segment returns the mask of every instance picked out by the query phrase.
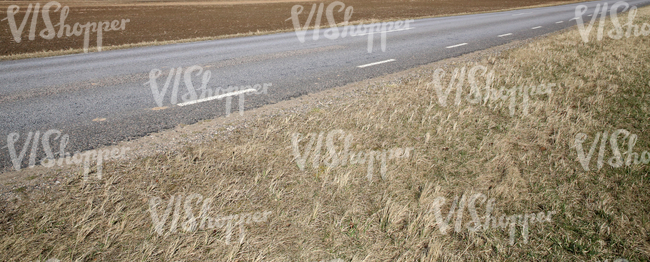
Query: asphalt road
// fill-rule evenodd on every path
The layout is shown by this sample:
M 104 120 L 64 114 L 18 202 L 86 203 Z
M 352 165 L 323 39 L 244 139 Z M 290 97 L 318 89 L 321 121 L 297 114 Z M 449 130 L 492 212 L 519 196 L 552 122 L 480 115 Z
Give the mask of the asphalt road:
M 45 58 L 0 62 L 0 168 L 8 169 L 11 165 L 7 136 L 17 132 L 20 136 L 15 145 L 16 154 L 20 154 L 29 132 L 40 131 L 41 135 L 48 130 L 56 129 L 69 136 L 66 152 L 90 149 L 181 125 L 226 115 L 226 98 L 181 106 L 171 103 L 175 76 L 171 77 L 169 86 L 161 105 L 166 109 L 154 110 L 159 108 L 150 85 L 146 85 L 153 68 L 163 71 L 157 81 L 158 89 L 163 87 L 171 68 L 183 67 L 177 94 L 178 103 L 184 102 L 182 96 L 188 93 L 184 79 L 187 68 L 196 65 L 211 72 L 207 88 L 250 85 L 272 83 L 266 94 L 245 93 L 244 105 L 246 110 L 338 86 L 399 71 L 451 57 L 549 33 L 576 25 L 575 10 L 577 4 L 492 13 L 414 20 L 408 30 L 396 30 L 386 33 L 385 51 L 381 50 L 380 33 L 373 34 L 373 51 L 368 53 L 368 35 L 339 37 L 333 40 L 325 38 L 321 28 L 318 40 L 313 40 L 313 31 L 306 32 L 304 44 L 300 42 L 295 32 L 200 42 L 138 48 Z M 239 95 L 231 98 L 231 117 L 238 117 Z M 601 2 L 580 3 L 590 7 L 583 18 L 587 23 L 596 5 Z M 195 89 L 201 86 L 201 77 L 195 70 L 191 75 Z M 29 144 L 22 162 L 22 169 L 27 166 L 33 144 Z M 40 142 L 36 149 L 38 161 L 43 157 L 43 148 Z M 50 139 L 54 153 L 59 151 L 58 140 Z M 649 2 L 645 1 L 628 1 L 631 5 L 642 6 Z M 618 17 L 624 23 L 628 20 L 626 15 Z M 305 6 L 305 12 L 309 12 L 311 6 Z M 592 33 L 598 31 L 596 22 Z M 327 23 L 324 14 L 322 24 Z M 611 6 L 615 1 L 607 1 Z

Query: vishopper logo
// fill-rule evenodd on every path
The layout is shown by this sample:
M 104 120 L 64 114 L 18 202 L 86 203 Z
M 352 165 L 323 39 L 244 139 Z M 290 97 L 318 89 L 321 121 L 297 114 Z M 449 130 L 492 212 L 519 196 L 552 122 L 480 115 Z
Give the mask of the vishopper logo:
M 488 199 L 484 194 L 478 193 L 472 195 L 467 199 L 466 194 L 463 194 L 459 202 L 458 196 L 456 195 L 446 217 L 443 218 L 442 209 L 446 202 L 446 197 L 437 197 L 431 205 L 439 230 L 445 236 L 450 228 L 449 224 L 455 212 L 456 218 L 454 225 L 454 232 L 459 233 L 463 230 L 462 223 L 466 205 L 472 220 L 469 224 L 466 224 L 466 229 L 470 232 L 475 232 L 483 230 L 488 230 L 491 228 L 505 230 L 509 227 L 509 241 L 510 245 L 514 245 L 517 225 L 521 227 L 521 233 L 524 243 L 527 244 L 529 235 L 529 227 L 536 223 L 551 222 L 552 216 L 556 211 L 509 215 L 503 213 L 499 218 L 497 210 L 494 209 L 495 203 L 495 198 Z M 476 209 L 477 204 L 483 204 L 487 200 L 485 215 L 481 220 Z
M 340 37 L 344 38 L 348 35 L 352 37 L 359 36 L 368 35 L 367 53 L 373 53 L 374 32 L 381 33 L 381 49 L 384 53 L 386 49 L 386 34 L 390 32 L 400 31 L 412 29 L 409 24 L 414 22 L 414 20 L 409 20 L 390 22 L 377 23 L 366 25 L 362 23 L 356 26 L 352 25 L 348 25 L 350 19 L 353 13 L 353 7 L 349 6 L 345 8 L 345 4 L 339 1 L 336 1 L 329 4 L 326 10 L 326 17 L 330 27 L 324 31 L 324 37 L 333 40 Z M 315 12 L 317 4 L 313 4 L 312 8 L 304 25 L 302 27 L 298 17 L 305 8 L 301 5 L 294 5 L 291 10 L 291 17 L 285 20 L 291 19 L 298 39 L 301 43 L 305 43 L 305 38 L 306 32 L 310 25 Z M 318 12 L 315 21 L 315 28 L 313 32 L 313 40 L 319 40 L 320 24 L 324 8 L 324 3 L 321 3 L 318 8 Z M 335 21 L 333 13 L 336 7 L 340 7 L 338 12 L 342 12 L 345 9 L 343 27 L 340 32 Z
M 69 165 L 73 164 L 80 165 L 83 160 L 84 170 L 84 181 L 88 180 L 88 175 L 90 171 L 90 162 L 94 159 L 97 164 L 97 178 L 102 180 L 103 160 L 122 158 L 130 148 L 122 146 L 121 151 L 117 148 L 102 150 L 89 150 L 82 154 L 78 150 L 72 157 L 65 149 L 69 141 L 69 135 L 65 134 L 58 130 L 53 129 L 47 131 L 41 136 L 40 131 L 33 132 L 29 132 L 20 151 L 16 150 L 16 142 L 18 142 L 20 137 L 20 133 L 10 133 L 7 137 L 7 148 L 14 168 L 17 172 L 21 169 L 23 160 L 31 142 L 31 149 L 28 167 L 33 168 L 36 163 L 36 158 L 38 153 L 39 141 L 42 146 L 45 156 L 40 162 L 42 166 L 50 168 L 56 165 L 60 167 L 64 164 Z M 54 140 L 59 140 L 58 160 L 56 160 L 50 142 Z
M 638 136 L 624 129 L 619 129 L 614 131 L 608 139 L 608 131 L 598 132 L 592 142 L 586 155 L 583 146 L 588 137 L 588 135 L 584 133 L 578 133 L 575 138 L 575 145 L 578 157 L 577 161 L 580 163 L 585 171 L 590 171 L 589 167 L 591 160 L 600 139 L 600 145 L 596 166 L 599 171 L 602 168 L 608 141 L 612 151 L 613 156 L 609 158 L 607 162 L 611 167 L 616 168 L 623 166 L 637 165 L 641 163 L 646 164 L 650 163 L 650 154 L 647 150 L 640 153 L 632 152 L 637 141 Z M 622 140 L 627 139 L 627 151 L 622 154 L 626 154 L 625 161 L 624 160 L 618 146 L 626 144 L 623 142 L 619 143 L 619 136 L 623 135 Z
M 185 232 L 193 232 L 199 229 L 216 229 L 223 228 L 225 237 L 226 244 L 230 244 L 233 230 L 233 226 L 239 226 L 239 243 L 243 243 L 245 235 L 245 229 L 244 225 L 248 225 L 252 223 L 262 223 L 267 221 L 267 217 L 272 213 L 272 211 L 248 213 L 243 213 L 219 217 L 212 217 L 208 216 L 213 201 L 212 197 L 204 199 L 202 195 L 198 194 L 191 194 L 185 198 L 183 209 L 185 213 L 184 220 L 180 225 L 181 229 Z M 149 211 L 152 219 L 155 232 L 160 236 L 164 236 L 164 227 L 174 206 L 174 211 L 168 234 L 175 233 L 178 227 L 181 216 L 181 206 L 183 195 L 177 195 L 170 198 L 166 208 L 161 214 L 158 211 L 158 207 L 162 202 L 161 197 L 152 197 L 149 201 Z M 200 212 L 198 217 L 194 216 L 193 210 L 195 205 L 201 205 Z
M 467 102 L 471 104 L 481 104 L 485 105 L 489 102 L 496 102 L 500 101 L 509 102 L 509 110 L 510 116 L 514 116 L 516 110 L 517 98 L 518 93 L 521 97 L 521 110 L 524 116 L 529 115 L 529 102 L 531 97 L 537 95 L 551 95 L 551 88 L 556 86 L 556 84 L 547 84 L 518 86 L 507 89 L 502 85 L 499 90 L 492 88 L 494 80 L 494 69 L 488 72 L 488 68 L 481 65 L 473 66 L 468 72 L 466 67 L 458 68 L 454 69 L 446 89 L 444 88 L 443 79 L 446 74 L 446 70 L 438 68 L 434 71 L 433 80 L 429 85 L 433 85 L 440 105 L 446 107 L 452 90 L 456 89 L 454 103 L 455 106 L 460 106 L 463 101 L 463 95 L 466 95 Z M 466 94 L 463 90 L 466 77 L 469 83 L 469 93 Z M 481 84 L 481 79 L 485 81 L 485 85 Z
M 73 36 L 81 36 L 82 32 L 84 35 L 84 45 L 83 47 L 84 53 L 87 53 L 90 39 L 90 32 L 96 32 L 97 46 L 98 51 L 102 51 L 103 32 L 125 30 L 126 28 L 126 23 L 130 22 L 130 19 L 125 19 L 109 21 L 87 22 L 84 24 L 76 23 L 72 26 L 64 23 L 69 13 L 69 7 L 65 5 L 62 9 L 60 2 L 52 1 L 44 5 L 40 11 L 45 28 L 39 32 L 39 36 L 44 39 L 50 40 L 55 37 L 60 38 L 64 36 L 68 37 Z M 31 20 L 28 38 L 30 41 L 35 40 L 36 28 L 38 20 L 38 15 L 40 7 L 40 3 L 36 3 L 35 5 L 29 4 L 19 27 L 17 24 L 15 15 L 19 13 L 20 7 L 16 5 L 10 5 L 7 9 L 7 18 L 1 20 L 7 20 L 14 40 L 17 44 L 22 41 L 22 33 L 31 14 Z M 55 12 L 60 12 L 59 21 L 56 25 L 52 25 L 49 12 L 51 7 L 56 7 Z M 57 32 L 54 26 L 60 26 Z
M 650 35 L 650 24 L 645 23 L 641 26 L 634 24 L 634 20 L 637 14 L 637 7 L 635 6 L 630 7 L 628 3 L 623 1 L 619 1 L 612 5 L 609 10 L 611 22 L 615 27 L 607 32 L 607 34 L 611 39 L 620 39 L 624 36 L 628 39 L 632 34 L 633 29 L 634 31 L 634 36 L 637 37 L 641 35 L 646 36 Z M 587 27 L 584 26 L 584 22 L 582 16 L 586 13 L 588 9 L 586 5 L 580 5 L 575 8 L 575 16 L 580 34 L 584 43 L 588 43 L 590 34 L 597 18 L 600 14 L 600 19 L 598 27 L 597 38 L 598 42 L 602 40 L 604 31 L 605 21 L 608 9 L 608 3 L 604 3 L 601 9 L 601 4 L 597 4 L 595 10 Z M 629 10 L 626 23 L 622 25 L 619 21 L 617 13 L 620 7 L 623 7 L 621 11 L 624 12 Z
M 325 141 L 327 148 L 327 153 L 321 161 L 321 151 L 323 144 L 324 132 L 317 133 L 311 133 L 304 137 L 299 133 L 292 133 L 292 146 L 295 160 L 300 170 L 304 172 L 310 153 L 312 157 L 312 167 L 318 169 L 322 163 L 329 168 L 335 168 L 339 166 L 345 166 L 349 163 L 350 165 L 363 164 L 367 165 L 367 179 L 371 182 L 373 178 L 375 160 L 379 161 L 380 173 L 383 180 L 387 179 L 386 175 L 387 169 L 387 161 L 395 159 L 409 158 L 413 147 L 399 148 L 395 148 L 388 150 L 372 150 L 350 151 L 353 138 L 352 134 L 345 135 L 343 130 L 338 129 L 329 132 Z M 343 141 L 342 153 L 337 153 L 336 141 Z M 310 139 L 306 144 L 301 153 L 300 144 L 302 140 L 307 138 L 309 135 Z
M 150 86 L 155 101 L 159 107 L 163 107 L 163 102 L 172 80 L 174 80 L 170 96 L 170 102 L 172 105 L 185 106 L 217 99 L 220 100 L 226 97 L 226 116 L 230 115 L 232 96 L 239 96 L 239 109 L 240 115 L 243 115 L 245 98 L 244 94 L 267 94 L 267 88 L 273 85 L 269 83 L 241 86 L 230 86 L 224 89 L 216 86 L 214 90 L 208 86 L 211 76 L 211 70 L 204 70 L 202 66 L 195 65 L 187 68 L 184 71 L 182 67 L 170 69 L 161 91 L 158 84 L 158 79 L 162 74 L 161 69 L 152 69 L 149 74 L 149 81 L 143 84 Z M 183 103 L 178 103 L 178 98 L 179 86 L 181 82 L 181 76 L 187 92 L 181 96 Z M 193 76 L 200 77 L 201 86 L 198 90 L 194 87 Z M 200 95 L 196 93 L 200 90 Z

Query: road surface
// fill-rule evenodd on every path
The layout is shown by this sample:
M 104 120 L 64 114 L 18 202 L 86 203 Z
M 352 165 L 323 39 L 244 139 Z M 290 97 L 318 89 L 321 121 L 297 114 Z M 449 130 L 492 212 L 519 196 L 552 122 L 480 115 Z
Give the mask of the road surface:
M 250 109 L 334 87 L 415 67 L 451 57 L 545 34 L 574 26 L 576 4 L 567 5 L 500 12 L 414 20 L 409 25 L 410 29 L 386 32 L 385 52 L 381 50 L 380 34 L 374 33 L 372 52 L 368 52 L 368 35 L 348 36 L 332 40 L 324 37 L 324 29 L 319 30 L 319 40 L 313 40 L 313 31 L 306 32 L 304 44 L 300 42 L 295 32 L 218 40 L 147 47 L 54 57 L 0 62 L 0 169 L 8 169 L 11 165 L 7 136 L 17 132 L 20 136 L 14 149 L 19 155 L 29 132 L 40 131 L 41 135 L 48 130 L 56 129 L 70 136 L 66 152 L 82 151 L 182 125 L 226 115 L 226 98 L 179 105 L 187 91 L 184 81 L 185 69 L 195 65 L 211 72 L 207 88 L 250 85 L 270 83 L 266 94 L 245 93 L 244 108 Z M 158 90 L 163 87 L 171 68 L 182 67 L 176 105 L 170 104 L 174 78 L 170 78 L 168 90 L 158 105 L 148 81 L 152 69 L 159 69 L 162 73 L 157 82 Z M 238 117 L 239 95 L 231 99 L 231 117 Z M 583 17 L 586 23 L 599 1 L 582 3 L 590 7 Z M 201 76 L 195 70 L 191 75 L 195 89 L 201 86 Z M 31 148 L 30 143 L 20 167 L 27 167 Z M 58 141 L 51 137 L 52 151 L 58 152 Z M 649 1 L 628 1 L 631 5 L 642 6 Z M 43 149 L 39 143 L 37 151 L 41 160 Z M 626 15 L 618 17 L 623 23 L 628 20 Z M 597 31 L 597 24 L 591 34 Z M 616 1 L 607 1 L 611 5 Z

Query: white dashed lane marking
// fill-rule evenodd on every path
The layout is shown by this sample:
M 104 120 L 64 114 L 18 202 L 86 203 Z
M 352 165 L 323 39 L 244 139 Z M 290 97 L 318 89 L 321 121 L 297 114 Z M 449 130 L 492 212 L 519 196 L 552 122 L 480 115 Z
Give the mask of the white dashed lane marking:
M 244 90 L 242 90 L 238 91 L 210 97 L 182 103 L 176 104 L 179 106 L 185 106 L 199 103 L 213 100 L 217 99 L 221 99 L 226 97 L 238 95 L 243 94 L 249 92 L 257 91 L 256 89 L 252 88 Z
M 388 59 L 390 60 L 386 60 L 372 63 L 363 65 L 357 66 L 358 68 L 362 68 L 375 65 L 386 63 L 394 61 L 397 61 L 394 59 Z
M 463 43 L 459 44 L 445 47 L 447 48 L 450 49 L 448 48 L 453 48 L 463 46 L 468 44 L 466 43 Z

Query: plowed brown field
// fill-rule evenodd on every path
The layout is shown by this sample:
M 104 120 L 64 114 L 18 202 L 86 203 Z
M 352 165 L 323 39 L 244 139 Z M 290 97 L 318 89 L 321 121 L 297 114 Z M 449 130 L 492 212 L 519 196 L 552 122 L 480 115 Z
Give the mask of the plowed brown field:
M 103 39 L 103 46 L 119 45 L 153 41 L 164 41 L 219 36 L 260 31 L 268 31 L 292 29 L 292 22 L 286 19 L 290 17 L 292 5 L 299 4 L 305 6 L 301 23 L 305 21 L 313 2 L 301 2 L 289 0 L 281 1 L 225 1 L 203 2 L 140 2 L 136 3 L 98 2 L 60 2 L 64 6 L 70 6 L 70 11 L 65 23 L 72 26 L 77 22 L 81 23 L 130 19 L 124 30 L 104 32 Z M 544 0 L 469 0 L 465 1 L 453 0 L 437 0 L 433 1 L 413 0 L 409 1 L 387 0 L 375 0 L 367 1 L 353 0 L 343 2 L 348 6 L 353 6 L 354 10 L 351 21 L 381 19 L 409 18 L 489 11 L 548 4 L 560 4 L 568 1 Z M 8 19 L 0 20 L 0 56 L 51 50 L 78 49 L 83 48 L 83 35 L 57 38 L 46 40 L 38 35 L 46 27 L 40 14 L 34 31 L 36 36 L 34 40 L 28 40 L 32 19 L 30 15 L 22 33 L 22 42 L 16 43 L 13 39 Z M 15 19 L 18 27 L 22 21 L 28 4 L 33 2 L 2 1 L 0 4 L 1 18 L 7 18 L 7 6 L 15 4 L 21 7 Z M 60 12 L 55 12 L 52 7 L 49 14 L 57 32 Z M 97 34 L 91 32 L 89 44 L 91 48 L 97 45 Z M 343 22 L 342 12 L 335 15 L 337 22 Z M 325 14 L 320 25 L 326 25 Z M 48 2 L 40 1 L 41 7 Z M 333 1 L 327 1 L 325 6 Z

